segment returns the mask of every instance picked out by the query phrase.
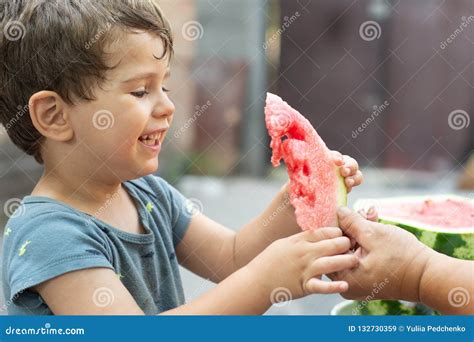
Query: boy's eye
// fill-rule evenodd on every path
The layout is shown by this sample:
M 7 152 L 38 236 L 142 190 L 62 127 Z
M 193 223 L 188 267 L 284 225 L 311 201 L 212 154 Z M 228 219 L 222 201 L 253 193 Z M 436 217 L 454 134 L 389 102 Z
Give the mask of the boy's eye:
M 150 94 L 145 90 L 141 90 L 139 91 L 131 92 L 132 95 L 136 97 L 141 98 L 145 96 L 146 94 Z
M 170 92 L 170 90 L 168 88 L 164 87 L 162 87 L 162 90 L 165 92 Z

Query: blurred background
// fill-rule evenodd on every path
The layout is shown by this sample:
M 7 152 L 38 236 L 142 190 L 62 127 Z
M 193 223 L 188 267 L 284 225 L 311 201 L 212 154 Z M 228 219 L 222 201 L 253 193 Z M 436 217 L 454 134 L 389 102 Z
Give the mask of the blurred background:
M 172 62 L 171 97 L 176 106 L 175 121 L 161 152 L 159 174 L 177 187 L 208 216 L 236 230 L 262 211 L 287 179 L 285 167 L 273 169 L 270 164 L 269 139 L 265 128 L 263 108 L 267 90 L 276 93 L 308 118 L 329 147 L 357 159 L 365 176 L 365 183 L 350 194 L 349 205 L 362 198 L 435 193 L 453 193 L 473 197 L 474 160 L 468 161 L 474 149 L 474 126 L 471 122 L 473 109 L 474 5 L 473 0 L 414 0 L 410 1 L 368 0 L 238 0 L 167 0 L 160 3 L 174 30 L 176 52 Z M 0 202 L 4 209 L 0 214 L 0 227 L 4 227 L 8 215 L 7 204 L 28 194 L 41 174 L 41 167 L 10 143 L 3 129 L 0 133 Z M 315 295 L 299 300 L 293 300 L 273 306 L 268 314 L 326 314 L 343 298 L 337 295 Z M 191 300 L 214 285 L 209 282 L 183 270 L 186 299 Z

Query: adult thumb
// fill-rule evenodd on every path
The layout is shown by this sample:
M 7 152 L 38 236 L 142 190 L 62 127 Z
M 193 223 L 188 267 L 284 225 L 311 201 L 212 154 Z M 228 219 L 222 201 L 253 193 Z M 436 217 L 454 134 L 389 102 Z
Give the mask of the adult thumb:
M 350 209 L 346 207 L 340 207 L 337 213 L 338 215 L 339 225 L 342 231 L 348 236 L 356 240 L 358 244 L 364 247 L 370 231 L 371 227 L 371 222 L 362 217 L 361 215 Z

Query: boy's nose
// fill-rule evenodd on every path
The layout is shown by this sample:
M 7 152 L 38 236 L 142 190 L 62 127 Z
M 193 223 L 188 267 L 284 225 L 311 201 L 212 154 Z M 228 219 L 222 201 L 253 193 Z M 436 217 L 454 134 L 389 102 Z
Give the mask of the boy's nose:
M 155 117 L 170 116 L 174 113 L 175 109 L 174 103 L 166 96 L 164 96 L 155 107 L 153 113 L 151 114 Z

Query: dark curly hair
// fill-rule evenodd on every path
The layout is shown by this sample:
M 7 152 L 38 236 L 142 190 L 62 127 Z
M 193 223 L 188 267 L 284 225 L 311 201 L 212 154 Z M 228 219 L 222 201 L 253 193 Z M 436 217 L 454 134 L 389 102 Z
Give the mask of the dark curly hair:
M 36 159 L 39 163 L 43 163 L 40 148 L 43 137 L 34 127 L 29 114 L 28 107 L 29 98 L 35 93 L 42 90 L 50 90 L 59 94 L 63 100 L 70 104 L 80 101 L 95 100 L 92 89 L 106 80 L 105 72 L 114 66 L 106 66 L 104 48 L 125 33 L 143 31 L 158 35 L 163 40 L 164 48 L 162 58 L 173 55 L 173 41 L 170 27 L 156 1 L 150 0 L 0 0 L 0 121 L 13 143 Z

